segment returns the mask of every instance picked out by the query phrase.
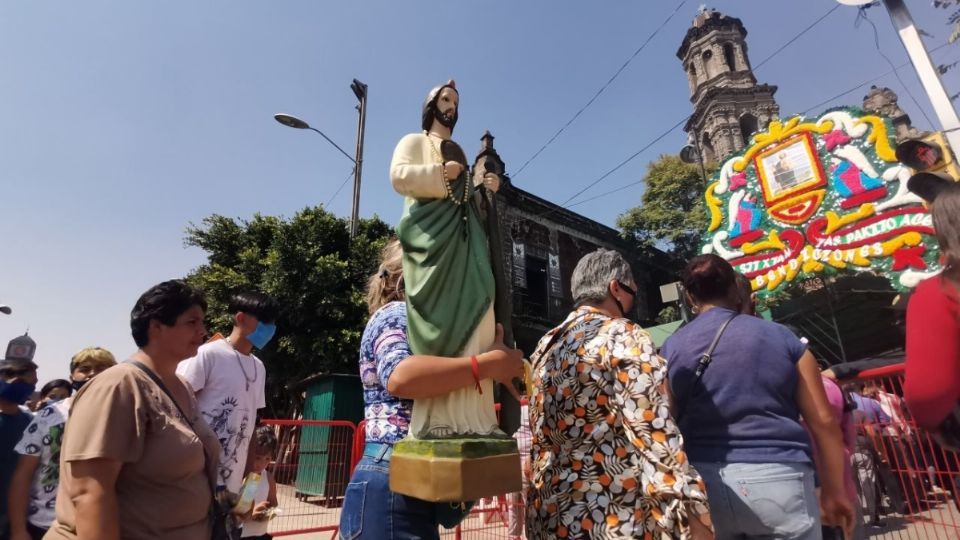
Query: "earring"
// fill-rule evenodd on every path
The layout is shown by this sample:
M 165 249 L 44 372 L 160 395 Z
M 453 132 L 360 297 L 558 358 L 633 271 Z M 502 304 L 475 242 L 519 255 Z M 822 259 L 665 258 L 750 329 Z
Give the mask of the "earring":
M 692 305 L 690 309 L 693 314 L 698 314 L 700 310 L 699 306 L 696 305 Z

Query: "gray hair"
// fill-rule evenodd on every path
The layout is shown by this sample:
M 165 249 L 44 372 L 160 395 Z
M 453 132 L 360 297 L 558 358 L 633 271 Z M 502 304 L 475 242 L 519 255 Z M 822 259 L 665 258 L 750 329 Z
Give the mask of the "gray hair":
M 634 281 L 630 265 L 618 251 L 600 248 L 584 256 L 577 264 L 571 278 L 571 292 L 575 305 L 580 305 L 586 303 L 600 303 L 608 296 L 608 287 L 611 280 L 616 280 L 624 284 Z

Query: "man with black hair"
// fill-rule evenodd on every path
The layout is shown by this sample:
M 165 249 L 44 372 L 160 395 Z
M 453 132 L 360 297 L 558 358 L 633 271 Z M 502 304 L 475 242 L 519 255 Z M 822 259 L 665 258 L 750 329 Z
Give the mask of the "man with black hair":
M 14 448 L 32 418 L 32 414 L 23 405 L 34 392 L 37 379 L 37 366 L 31 359 L 21 358 L 7 358 L 0 361 L 0 539 L 8 538 L 7 494 L 10 482 L 17 460 Z
M 196 356 L 180 363 L 177 373 L 189 382 L 196 394 L 203 417 L 218 437 L 222 447 L 218 473 L 217 489 L 223 488 L 232 493 L 239 493 L 245 471 L 250 443 L 255 426 L 257 409 L 265 407 L 265 368 L 261 360 L 252 354 L 253 347 L 262 350 L 272 338 L 276 330 L 275 322 L 279 311 L 277 303 L 270 296 L 257 292 L 242 292 L 234 295 L 227 306 L 233 318 L 234 325 L 229 337 L 209 342 L 199 348 Z

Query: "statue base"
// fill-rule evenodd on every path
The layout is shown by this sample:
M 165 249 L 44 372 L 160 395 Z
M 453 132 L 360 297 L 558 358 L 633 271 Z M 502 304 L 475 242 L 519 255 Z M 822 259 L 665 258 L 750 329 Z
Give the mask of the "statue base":
M 431 502 L 464 502 L 521 490 L 521 463 L 515 439 L 463 438 L 429 440 L 405 439 L 395 444 L 390 461 L 389 483 L 391 491 Z

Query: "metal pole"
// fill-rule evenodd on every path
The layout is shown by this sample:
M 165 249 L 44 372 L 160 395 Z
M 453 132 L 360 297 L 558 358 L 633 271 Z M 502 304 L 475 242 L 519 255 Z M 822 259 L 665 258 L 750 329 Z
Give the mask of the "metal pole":
M 367 85 L 364 84 L 354 79 L 351 86 L 359 100 L 359 113 L 356 154 L 355 163 L 351 221 L 350 236 L 351 240 L 355 237 L 358 231 L 359 207 L 361 181 L 363 157 L 364 138 L 367 96 Z
M 709 184 L 709 182 L 705 168 L 704 161 L 704 157 L 702 153 L 698 137 L 694 137 L 694 142 L 695 148 L 697 155 L 697 160 L 699 164 L 704 185 L 704 190 Z
M 936 115 L 954 152 L 960 151 L 960 120 L 944 87 L 937 71 L 926 49 L 914 24 L 911 16 L 903 0 L 882 0 L 885 6 L 933 107 Z

